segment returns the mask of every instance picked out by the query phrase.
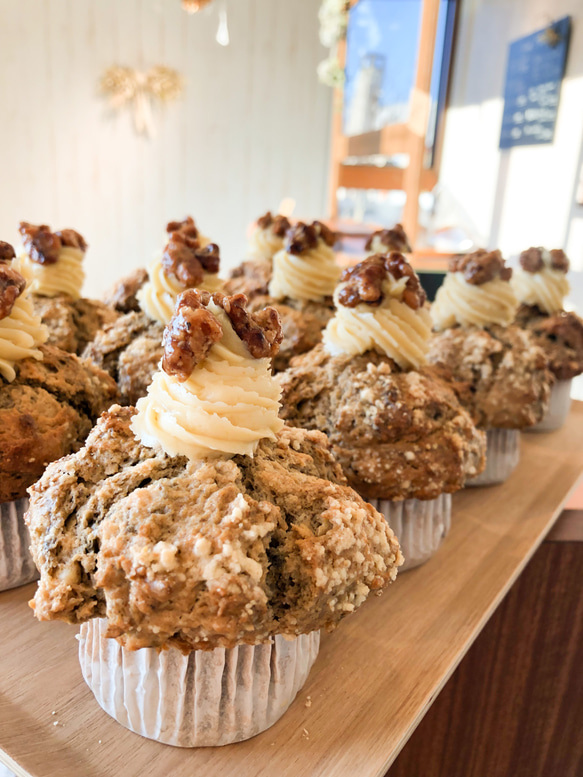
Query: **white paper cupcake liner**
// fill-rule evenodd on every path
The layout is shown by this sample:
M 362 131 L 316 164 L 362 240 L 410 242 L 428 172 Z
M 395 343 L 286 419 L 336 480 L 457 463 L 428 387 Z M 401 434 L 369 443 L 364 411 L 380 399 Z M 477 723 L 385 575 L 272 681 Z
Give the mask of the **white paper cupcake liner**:
M 0 503 L 0 591 L 11 589 L 28 583 L 39 578 L 38 572 L 36 568 L 29 549 L 30 543 L 29 533 L 24 521 L 24 515 L 28 509 L 29 501 L 27 497 L 16 501 Z
M 442 494 L 434 500 L 407 499 L 402 501 L 380 500 L 368 500 L 386 519 L 399 541 L 405 561 L 399 569 L 399 573 L 412 569 L 426 562 L 437 550 L 448 533 L 451 525 L 451 506 L 452 502 L 450 494 Z
M 242 645 L 232 649 L 219 648 L 212 651 L 194 651 L 186 656 L 174 649 L 159 651 L 148 648 L 132 651 L 125 650 L 115 639 L 105 639 L 106 621 L 99 618 L 82 625 L 79 640 L 79 658 L 84 678 L 102 709 L 125 727 L 142 736 L 175 746 L 190 747 L 225 745 L 250 738 L 270 727 L 284 714 L 305 682 L 319 651 L 320 631 L 289 640 L 277 635 L 273 643 L 254 646 Z
M 517 430 L 503 429 L 492 429 L 487 431 L 486 469 L 481 474 L 467 481 L 465 486 L 482 486 L 498 484 L 505 482 L 517 466 L 520 456 L 519 446 L 521 433 Z
M 549 407 L 543 419 L 537 424 L 524 430 L 527 432 L 548 432 L 556 430 L 562 427 L 565 422 L 571 407 L 571 388 L 572 380 L 564 380 L 555 382 L 551 390 Z

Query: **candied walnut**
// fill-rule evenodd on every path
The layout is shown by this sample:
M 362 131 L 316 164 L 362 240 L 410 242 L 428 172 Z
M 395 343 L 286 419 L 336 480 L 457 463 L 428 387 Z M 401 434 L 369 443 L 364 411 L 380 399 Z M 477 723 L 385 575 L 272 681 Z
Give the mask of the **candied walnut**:
M 541 248 L 531 247 L 525 250 L 520 254 L 519 261 L 522 268 L 525 272 L 535 273 L 541 271 L 544 267 L 544 263 Z
M 133 311 L 139 311 L 140 307 L 137 297 L 138 292 L 148 280 L 148 271 L 144 268 L 138 268 L 133 273 L 118 280 L 103 296 L 103 301 L 110 307 L 119 312 L 126 313 Z
M 278 214 L 274 217 L 269 210 L 264 216 L 260 217 L 257 221 L 257 226 L 261 229 L 265 230 L 270 229 L 273 234 L 279 237 L 283 237 L 290 228 L 291 225 L 287 217 Z
M 63 246 L 76 248 L 84 252 L 87 250 L 88 245 L 82 235 L 75 230 L 71 229 L 66 229 L 55 232 L 55 233 L 60 239 L 61 243 Z
M 257 358 L 274 357 L 278 352 L 283 336 L 280 318 L 275 308 L 267 307 L 255 313 L 248 312 L 246 308 L 247 298 L 243 293 L 231 296 L 215 293 L 212 298 L 216 305 L 220 305 L 227 315 L 236 333 L 247 347 L 252 357 Z
M 322 222 L 318 221 L 314 221 L 313 226 L 318 230 L 320 238 L 330 247 L 333 247 L 337 239 L 336 233 L 330 229 L 327 225 Z
M 369 238 L 365 246 L 365 250 L 370 250 L 376 237 L 388 250 L 402 252 L 411 252 L 412 248 L 402 225 L 397 223 L 392 229 L 385 229 L 374 232 Z
M 550 251 L 551 263 L 552 268 L 565 273 L 569 272 L 569 260 L 565 253 L 562 249 L 553 249 Z
M 220 323 L 206 306 L 210 300 L 210 293 L 192 289 L 184 292 L 178 298 L 176 312 L 164 332 L 163 341 L 164 355 L 162 361 L 162 368 L 167 374 L 175 376 L 182 382 L 187 380 L 196 366 L 205 358 L 213 344 L 222 338 L 223 331 Z
M 50 228 L 46 225 L 35 226 L 27 222 L 20 222 L 19 230 L 23 238 L 23 244 L 32 261 L 36 262 L 42 265 L 47 264 L 53 264 L 57 262 L 59 253 L 61 246 L 61 238 L 56 234 L 51 232 Z
M 0 241 L 0 263 L 9 262 L 13 260 L 16 256 L 15 251 L 12 245 L 4 241 Z
M 26 286 L 26 282 L 23 276 L 11 267 L 3 260 L 0 264 L 0 320 L 9 316 L 17 299 L 23 292 Z M 6 246 L 13 249 L 8 243 L 0 243 L 0 250 L 4 253 L 9 254 L 8 250 L 3 247 Z
M 461 272 L 467 282 L 473 285 L 480 285 L 493 280 L 497 277 L 504 281 L 510 280 L 512 273 L 512 269 L 505 266 L 505 262 L 499 250 L 495 250 L 490 252 L 484 249 L 479 249 L 469 254 L 454 257 L 450 260 L 449 267 L 449 272 Z
M 355 266 L 344 271 L 341 276 L 340 281 L 346 284 L 340 291 L 338 295 L 338 302 L 346 307 L 356 307 L 359 303 L 364 303 L 374 306 L 380 305 L 384 299 L 383 284 L 389 280 L 389 275 L 396 280 L 406 277 L 407 281 L 402 296 L 402 301 L 412 309 L 416 310 L 423 306 L 426 299 L 426 295 L 420 284 L 418 277 L 403 255 L 396 251 L 389 254 L 377 254 L 369 257 Z
M 193 287 L 202 282 L 205 272 L 217 274 L 220 264 L 219 248 L 214 242 L 201 249 L 198 240 L 181 231 L 176 231 L 171 234 L 162 258 L 162 264 L 164 271 L 168 274 L 173 274 L 187 288 Z
M 336 240 L 336 234 L 320 221 L 315 221 L 310 225 L 299 222 L 286 232 L 286 251 L 291 254 L 298 255 L 317 247 L 319 237 L 329 246 L 332 247 Z
M 199 235 L 199 232 L 192 217 L 188 216 L 182 221 L 172 221 L 167 224 L 166 231 L 170 234 L 175 232 L 179 232 L 188 237 L 197 239 Z

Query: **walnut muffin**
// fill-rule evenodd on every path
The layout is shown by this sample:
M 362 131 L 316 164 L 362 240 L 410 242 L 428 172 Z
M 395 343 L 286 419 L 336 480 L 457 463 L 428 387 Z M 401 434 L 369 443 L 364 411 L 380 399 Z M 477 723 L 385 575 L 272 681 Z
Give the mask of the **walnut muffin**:
M 26 496 L 27 487 L 40 477 L 48 463 L 79 448 L 99 414 L 117 399 L 116 385 L 108 375 L 90 365 L 83 363 L 74 355 L 45 344 L 49 333 L 34 311 L 25 278 L 11 265 L 15 250 L 9 244 L 0 242 L 0 590 L 23 584 L 35 578 L 36 571 L 28 550 L 29 541 L 23 519 L 28 503 Z
M 267 295 L 273 271 L 273 256 L 284 248 L 284 238 L 291 225 L 287 217 L 279 214 L 273 216 L 269 210 L 265 215 L 258 219 L 256 227 L 250 238 L 244 261 L 230 272 L 229 277 L 225 284 L 225 293 L 230 294 L 244 293 L 250 301 L 257 295 Z
M 47 327 L 49 335 L 47 343 L 79 355 L 102 327 L 113 322 L 117 316 L 107 305 L 99 301 L 81 297 L 81 291 L 84 279 L 83 262 L 88 245 L 79 233 L 71 229 L 64 229 L 53 233 L 47 225 L 36 226 L 22 221 L 19 228 L 23 241 L 23 250 L 18 262 L 18 269 L 30 282 L 30 298 L 36 313 Z
M 390 521 L 402 544 L 404 556 L 410 567 L 423 562 L 436 550 L 448 526 L 451 501 L 443 496 L 462 488 L 467 478 L 478 474 L 484 466 L 485 441 L 483 433 L 477 431 L 468 413 L 462 408 L 452 387 L 433 369 L 425 367 L 425 357 L 431 333 L 431 323 L 420 282 L 402 254 L 394 253 L 372 256 L 342 274 L 335 296 L 337 312 L 325 329 L 323 342 L 306 354 L 293 359 L 288 370 L 279 376 L 282 393 L 282 418 L 290 425 L 325 431 L 349 484 L 366 498 L 373 500 Z M 426 544 L 426 520 L 430 537 Z M 413 536 L 410 546 L 403 538 Z M 420 549 L 429 546 L 428 555 Z
M 223 288 L 218 276 L 220 261 L 219 247 L 201 236 L 190 216 L 181 222 L 171 222 L 167 225 L 168 241 L 161 259 L 154 261 L 147 272 L 139 270 L 117 282 L 104 297 L 109 306 L 124 314 L 102 329 L 82 354 L 97 366 L 107 371 L 118 383 L 121 403 L 125 405 L 135 404 L 145 393 L 162 356 L 162 338 L 165 326 L 171 318 L 177 297 L 185 288 L 198 287 L 213 292 Z
M 52 465 L 32 490 L 28 516 L 33 552 L 42 577 L 33 603 L 37 617 L 83 624 L 80 657 L 85 678 L 106 710 L 134 731 L 175 744 L 219 744 L 248 737 L 272 724 L 285 710 L 306 678 L 317 651 L 317 629 L 333 628 L 371 593 L 392 581 L 402 560 L 396 538 L 380 515 L 349 488 L 323 434 L 285 427 L 278 416 L 280 390 L 272 375 L 270 361 L 282 340 L 277 311 L 247 312 L 244 295 L 228 296 L 190 289 L 179 298 L 175 316 L 165 330 L 163 365 L 136 409 L 115 406 L 101 418 L 82 450 Z M 204 712 L 204 726 L 188 707 L 191 692 L 183 694 L 184 683 L 172 683 L 168 673 L 178 663 L 182 678 L 192 671 L 190 655 L 179 655 L 197 652 L 193 694 L 210 687 L 223 688 L 215 708 Z M 237 676 L 237 660 L 217 651 L 237 649 L 256 645 L 249 657 L 252 677 Z M 125 702 L 117 706 L 112 699 L 128 697 L 140 710 L 139 720 L 128 720 Z M 229 690 L 233 683 L 249 702 L 240 716 Z M 105 699 L 95 678 L 105 676 L 119 691 Z M 144 701 L 159 684 L 168 689 L 161 703 Z M 297 652 L 280 659 L 283 636 L 292 640 Z M 159 663 L 155 648 L 170 647 L 169 666 Z M 148 649 L 152 658 L 136 663 L 131 650 Z M 271 688 L 270 676 L 281 673 L 284 691 Z M 310 657 L 302 656 L 302 635 L 309 635 Z M 103 643 L 114 637 L 122 648 L 109 648 Z M 284 679 L 301 676 L 299 686 Z M 160 666 L 153 676 L 147 665 Z M 265 719 L 265 709 L 278 710 Z
M 520 305 L 516 317 L 516 324 L 531 333 L 537 343 L 545 352 L 549 361 L 549 368 L 559 381 L 570 380 L 583 372 L 583 322 L 576 313 L 564 311 L 564 300 L 570 289 L 567 275 L 569 268 L 569 260 L 560 248 L 549 251 L 543 248 L 530 247 L 520 255 L 520 269 L 513 274 L 513 286 Z
M 293 356 L 309 351 L 321 340 L 323 330 L 334 313 L 332 294 L 340 272 L 332 249 L 336 239 L 335 234 L 319 221 L 309 225 L 299 222 L 286 232 L 284 246 L 273 258 L 273 271 L 265 295 L 257 287 L 249 304 L 252 309 L 258 310 L 267 305 L 273 306 L 279 313 L 284 334 L 283 344 L 274 360 L 274 370 L 279 371 L 285 369 Z
M 436 331 L 428 357 L 431 363 L 449 371 L 457 385 L 461 402 L 469 411 L 478 427 L 488 431 L 488 465 L 482 479 L 472 482 L 480 485 L 502 482 L 511 474 L 519 459 L 519 431 L 540 421 L 547 409 L 553 377 L 547 368 L 547 360 L 542 350 L 528 333 L 513 324 L 517 307 L 517 300 L 510 281 L 512 274 L 499 251 L 480 250 L 468 255 L 454 258 L 451 262 L 448 275 L 437 293 L 431 313 Z

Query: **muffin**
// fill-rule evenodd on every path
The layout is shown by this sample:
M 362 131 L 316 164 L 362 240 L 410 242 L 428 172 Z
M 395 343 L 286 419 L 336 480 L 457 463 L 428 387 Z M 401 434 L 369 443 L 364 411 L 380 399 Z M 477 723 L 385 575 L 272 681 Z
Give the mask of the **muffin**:
M 486 470 L 479 477 L 469 481 L 467 485 L 484 485 L 505 482 L 519 461 L 519 431 L 539 422 L 547 411 L 553 377 L 547 367 L 545 354 L 530 334 L 513 323 L 518 303 L 510 281 L 512 274 L 499 251 L 479 250 L 451 260 L 448 274 L 438 291 L 431 312 L 435 331 L 428 357 L 430 362 L 447 370 L 457 383 L 460 399 L 479 428 L 487 431 L 488 443 Z
M 48 331 L 47 343 L 72 353 L 80 354 L 99 330 L 116 319 L 116 314 L 102 302 L 82 297 L 81 293 L 85 276 L 83 265 L 87 244 L 83 237 L 75 230 L 65 229 L 53 233 L 47 225 L 36 226 L 22 221 L 19 227 L 23 242 L 23 250 L 17 262 L 17 269 L 29 282 L 29 298 L 33 305 L 35 314 L 40 316 Z
M 189 290 L 180 295 L 175 316 L 165 330 L 162 367 L 136 409 L 116 406 L 104 414 L 82 450 L 50 466 L 32 490 L 28 516 L 33 554 L 42 576 L 33 604 L 37 618 L 81 624 L 80 659 L 84 676 L 102 707 L 122 724 L 144 736 L 178 746 L 218 745 L 245 739 L 272 725 L 285 711 L 306 679 L 317 653 L 320 628 L 334 629 L 342 618 L 395 578 L 401 558 L 397 541 L 381 516 L 348 487 L 323 434 L 285 427 L 278 417 L 279 388 L 271 374 L 270 360 L 282 339 L 278 315 L 272 308 L 250 315 L 245 308 L 245 297 Z
M 528 431 L 552 431 L 562 426 L 569 412 L 571 401 L 571 380 L 583 372 L 583 320 L 573 312 L 563 310 L 564 299 L 570 291 L 567 275 L 569 268 L 569 260 L 561 249 L 549 250 L 539 247 L 531 247 L 520 254 L 520 267 L 513 275 L 511 281 L 520 306 L 517 313 L 516 323 L 531 334 L 548 358 L 549 368 L 557 380 L 552 388 L 549 408 L 543 420 Z
M 460 404 L 452 387 L 435 370 L 424 366 L 431 333 L 431 320 L 418 278 L 402 254 L 394 253 L 373 256 L 343 272 L 335 296 L 337 311 L 326 327 L 322 343 L 306 354 L 293 359 L 289 369 L 278 377 L 282 388 L 282 417 L 288 425 L 325 432 L 350 485 L 384 514 L 400 541 L 407 570 L 426 561 L 436 550 L 450 527 L 451 493 L 463 487 L 467 478 L 477 475 L 484 467 L 485 438 Z
M 225 284 L 225 292 L 229 294 L 243 293 L 250 299 L 258 295 L 267 295 L 273 269 L 273 256 L 284 248 L 284 238 L 291 225 L 287 217 L 279 215 L 273 216 L 269 210 L 265 215 L 258 219 L 256 227 L 251 236 L 244 261 L 230 272 L 229 277 Z
M 120 312 L 127 311 L 112 324 L 100 331 L 84 352 L 84 356 L 111 375 L 118 384 L 121 403 L 125 405 L 135 404 L 139 398 L 144 396 L 162 357 L 162 338 L 165 326 L 170 321 L 177 298 L 185 289 L 196 287 L 215 293 L 223 287 L 219 276 L 220 258 L 219 247 L 200 234 L 190 216 L 182 222 L 171 222 L 167 225 L 168 241 L 162 256 L 150 265 L 146 280 L 142 270 L 122 279 L 105 297 Z
M 11 264 L 15 256 L 13 246 L 0 241 L 0 591 L 28 582 L 36 577 L 36 571 L 28 550 L 29 541 L 23 518 L 28 505 L 27 488 L 42 475 L 48 463 L 79 448 L 99 414 L 117 399 L 116 385 L 106 374 L 90 365 L 85 365 L 74 355 L 47 344 L 48 330 L 35 313 L 25 279 Z
M 366 242 L 365 249 L 368 255 L 382 254 L 394 251 L 401 253 L 411 253 L 412 249 L 407 236 L 401 224 L 396 224 L 393 228 L 380 230 L 373 233 Z
M 255 296 L 250 302 L 250 309 L 258 310 L 267 305 L 273 305 L 280 315 L 284 337 L 282 345 L 273 362 L 275 371 L 286 369 L 292 356 L 307 352 L 321 341 L 323 329 L 334 313 L 333 294 L 341 270 L 336 263 L 333 248 L 336 238 L 335 234 L 320 222 L 316 221 L 309 225 L 300 221 L 286 232 L 284 248 L 273 257 L 273 274 L 268 286 L 268 296 Z

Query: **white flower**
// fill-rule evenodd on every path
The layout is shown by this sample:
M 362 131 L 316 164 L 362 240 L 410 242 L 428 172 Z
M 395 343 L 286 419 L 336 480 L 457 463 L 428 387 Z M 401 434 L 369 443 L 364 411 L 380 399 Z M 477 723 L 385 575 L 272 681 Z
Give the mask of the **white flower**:
M 337 58 L 332 56 L 327 59 L 320 62 L 317 68 L 318 78 L 323 84 L 334 88 L 343 86 L 345 78 L 344 73 Z
M 318 13 L 318 17 L 320 22 L 320 30 L 319 35 L 321 43 L 327 48 L 331 48 L 341 39 L 345 36 L 348 22 L 348 13 L 346 0 L 323 0 Z

